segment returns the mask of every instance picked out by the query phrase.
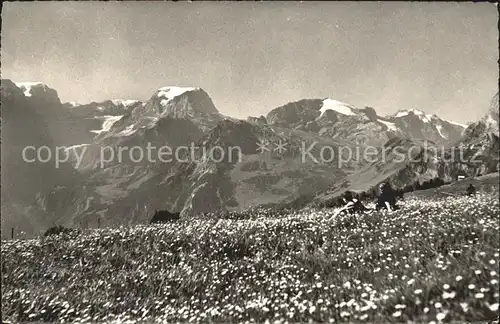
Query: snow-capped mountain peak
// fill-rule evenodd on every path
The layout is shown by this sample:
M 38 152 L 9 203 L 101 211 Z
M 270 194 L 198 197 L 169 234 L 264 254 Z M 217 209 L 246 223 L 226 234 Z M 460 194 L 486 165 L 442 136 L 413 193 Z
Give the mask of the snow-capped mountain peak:
M 188 87 L 170 86 L 166 86 L 157 90 L 156 95 L 155 95 L 160 101 L 161 106 L 167 106 L 173 99 L 178 97 L 188 92 L 195 91 L 199 91 L 202 89 L 198 87 Z
M 172 116 L 176 118 L 192 117 L 199 114 L 219 114 L 208 94 L 201 87 L 191 87 L 167 86 L 158 89 L 150 100 L 143 109 L 140 108 L 134 112 L 137 114 L 147 116 L 152 112 L 156 115 L 167 116 Z
M 323 101 L 322 106 L 320 109 L 320 116 L 324 114 L 326 110 L 333 110 L 341 114 L 350 116 L 357 115 L 354 110 L 356 109 L 354 106 L 335 100 L 328 98 L 324 100 Z
M 456 122 L 448 120 L 444 120 L 439 117 L 435 114 L 429 114 L 421 110 L 415 109 L 409 109 L 407 110 L 400 110 L 395 114 L 391 117 L 396 118 L 402 118 L 407 116 L 411 114 L 412 115 L 417 116 L 421 121 L 425 123 L 438 122 L 445 122 L 465 129 L 467 126 L 463 124 Z M 442 137 L 446 138 L 445 136 Z
M 438 117 L 434 114 L 428 114 L 423 111 L 416 109 L 410 109 L 408 110 L 401 110 L 397 112 L 394 116 L 394 117 L 399 118 L 407 116 L 411 114 L 418 116 L 422 121 L 427 123 L 431 121 L 432 119 L 436 119 Z
M 14 82 L 16 86 L 20 88 L 23 92 L 26 97 L 31 97 L 33 88 L 40 88 L 44 90 L 45 91 L 50 88 L 47 85 L 41 82 Z
M 165 124 L 165 120 L 174 119 L 189 119 L 191 123 L 198 126 L 205 131 L 216 125 L 221 118 L 208 94 L 202 89 L 198 87 L 185 87 L 169 86 L 160 88 L 154 92 L 152 96 L 148 101 L 144 102 L 133 100 L 115 99 L 104 102 L 108 104 L 110 103 L 119 108 L 112 111 L 117 113 L 107 113 L 104 110 L 107 106 L 101 103 L 96 107 L 102 114 L 99 119 L 102 123 L 100 129 L 94 128 L 93 133 L 100 135 L 100 139 L 106 139 L 112 137 L 140 137 L 148 130 L 161 128 Z M 126 111 L 120 113 L 120 109 Z
M 157 97 L 162 98 L 169 100 L 174 99 L 174 98 L 183 94 L 186 92 L 200 90 L 200 88 L 196 87 L 185 87 L 171 86 L 167 86 L 159 89 L 158 88 Z
M 444 120 L 435 115 L 417 109 L 401 110 L 394 115 L 384 116 L 378 116 L 376 111 L 373 107 L 358 108 L 352 105 L 329 98 L 320 99 L 304 99 L 286 104 L 274 109 L 267 114 L 266 119 L 268 124 L 316 133 L 320 135 L 344 141 L 356 141 L 361 138 L 367 139 L 365 143 L 380 144 L 395 136 L 406 138 L 429 140 L 435 143 L 447 143 L 457 141 L 460 137 L 464 127 Z
M 24 97 L 31 101 L 36 101 L 40 110 L 45 105 L 52 106 L 56 106 L 61 104 L 57 91 L 46 84 L 41 82 L 13 82 L 16 87 L 23 93 Z

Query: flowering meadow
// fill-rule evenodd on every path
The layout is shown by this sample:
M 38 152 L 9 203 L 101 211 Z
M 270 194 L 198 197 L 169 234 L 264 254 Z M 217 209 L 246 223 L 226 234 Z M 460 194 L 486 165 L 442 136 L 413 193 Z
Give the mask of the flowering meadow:
M 402 208 L 394 212 L 373 212 L 362 215 L 338 215 L 332 209 L 290 211 L 275 214 L 270 210 L 262 210 L 234 217 L 190 219 L 170 224 L 127 228 L 90 230 L 79 235 L 65 235 L 29 240 L 2 241 L 2 320 L 14 322 L 24 321 L 93 322 L 273 322 L 362 322 L 473 322 L 498 319 L 499 309 L 499 208 L 498 193 L 480 193 L 474 197 L 457 196 L 426 198 L 414 197 L 400 203 Z

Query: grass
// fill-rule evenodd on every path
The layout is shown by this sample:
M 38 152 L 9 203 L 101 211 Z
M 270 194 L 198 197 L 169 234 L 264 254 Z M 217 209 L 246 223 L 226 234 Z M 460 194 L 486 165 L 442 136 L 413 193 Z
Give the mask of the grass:
M 128 228 L 92 230 L 76 237 L 61 236 L 31 240 L 2 241 L 2 319 L 11 321 L 122 322 L 127 321 L 270 322 L 417 322 L 480 321 L 498 318 L 499 211 L 498 192 L 479 194 L 475 197 L 458 197 L 410 198 L 403 202 L 402 209 L 392 213 L 376 212 L 363 215 L 341 215 L 333 217 L 335 210 L 306 210 L 274 215 L 268 209 L 236 219 L 198 219 L 171 224 Z

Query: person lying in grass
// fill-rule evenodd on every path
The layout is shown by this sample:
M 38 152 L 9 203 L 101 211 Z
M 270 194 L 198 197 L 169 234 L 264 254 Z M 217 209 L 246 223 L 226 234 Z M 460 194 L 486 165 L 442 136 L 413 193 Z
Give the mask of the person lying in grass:
M 345 204 L 345 206 L 340 210 L 342 211 L 346 211 L 351 214 L 357 213 L 361 213 L 370 210 L 361 203 L 358 199 L 354 197 L 353 193 L 350 191 L 348 191 L 344 193 L 342 198 Z

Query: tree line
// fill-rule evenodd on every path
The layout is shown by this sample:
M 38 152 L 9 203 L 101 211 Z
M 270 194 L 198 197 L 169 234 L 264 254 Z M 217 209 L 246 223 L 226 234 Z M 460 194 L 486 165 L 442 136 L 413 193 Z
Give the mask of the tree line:
M 394 188 L 394 193 L 396 198 L 403 199 L 405 193 L 413 192 L 416 191 L 436 188 L 447 184 L 449 184 L 439 177 L 436 177 L 429 180 L 422 182 L 416 181 L 403 187 L 399 188 Z M 367 191 L 359 192 L 355 192 L 349 191 L 352 195 L 352 197 L 360 201 L 365 202 L 369 202 L 373 201 L 378 197 L 379 193 L 376 187 Z M 345 192 L 342 196 L 333 198 L 322 205 L 321 207 L 328 208 L 336 208 L 343 207 L 346 203 L 343 198 Z

